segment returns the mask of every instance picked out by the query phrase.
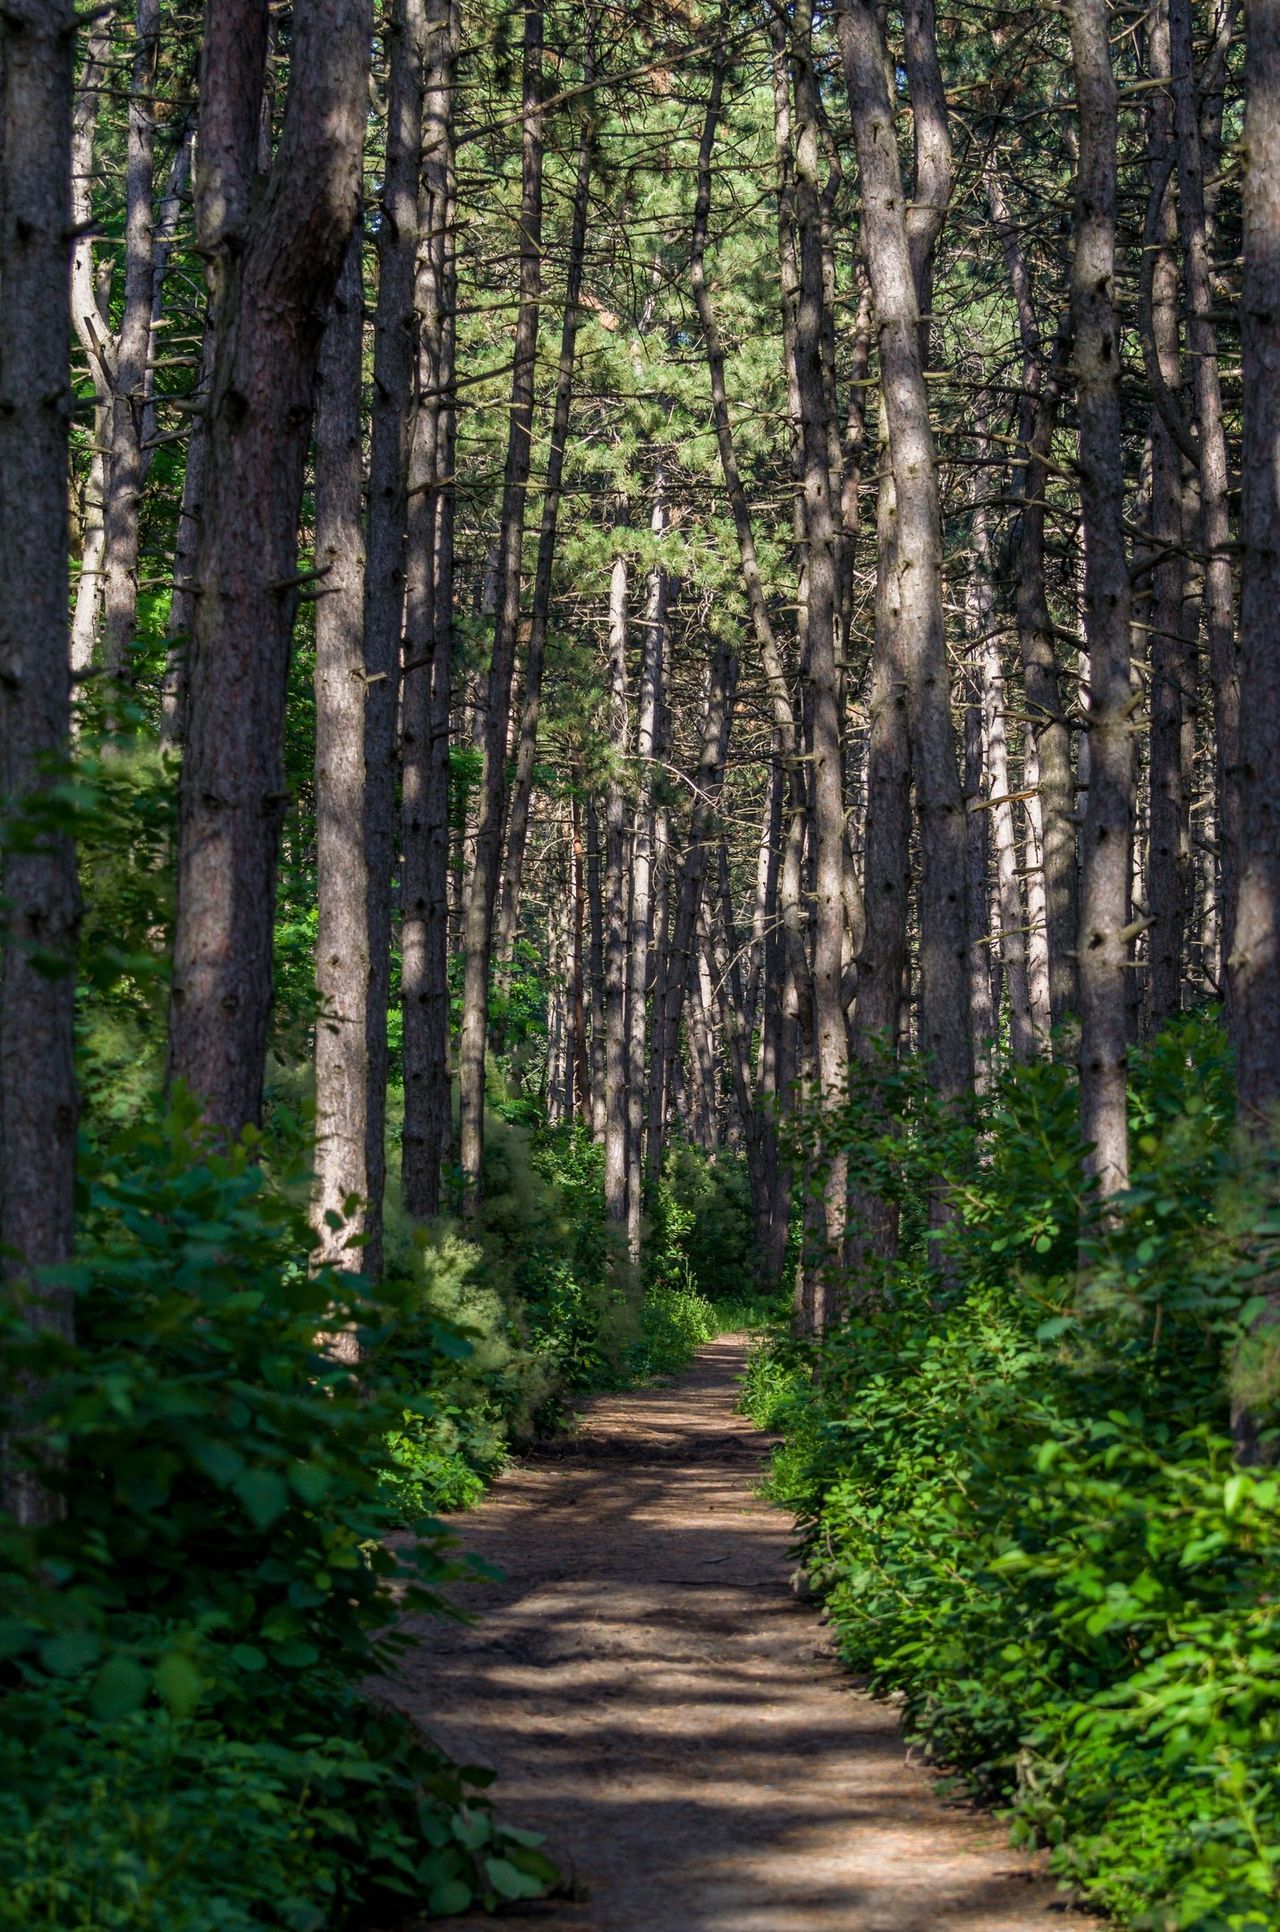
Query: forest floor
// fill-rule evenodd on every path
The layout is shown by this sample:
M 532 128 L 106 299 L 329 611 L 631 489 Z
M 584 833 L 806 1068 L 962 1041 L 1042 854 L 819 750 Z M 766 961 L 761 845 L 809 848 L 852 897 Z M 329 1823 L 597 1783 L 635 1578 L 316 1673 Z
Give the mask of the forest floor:
M 930 1772 L 910 1760 L 893 1707 L 867 1697 L 840 1668 L 819 1615 L 789 1588 L 791 1522 L 757 1493 L 769 1446 L 734 1408 L 747 1338 L 727 1337 L 701 1350 L 692 1371 L 672 1382 L 590 1402 L 576 1434 L 511 1467 L 459 1528 L 464 1545 L 504 1572 L 504 1581 L 466 1587 L 461 1599 L 484 1615 L 472 1628 L 419 1619 L 396 1699 L 461 1761 L 495 1767 L 500 1810 L 511 1822 L 540 1831 L 583 1900 L 509 1908 L 516 1921 L 549 1932 L 1012 1932 L 1041 1927 L 1077 1932 L 1098 1922 L 1071 1910 L 1034 1860 L 1011 1850 L 999 1823 L 943 1796 Z

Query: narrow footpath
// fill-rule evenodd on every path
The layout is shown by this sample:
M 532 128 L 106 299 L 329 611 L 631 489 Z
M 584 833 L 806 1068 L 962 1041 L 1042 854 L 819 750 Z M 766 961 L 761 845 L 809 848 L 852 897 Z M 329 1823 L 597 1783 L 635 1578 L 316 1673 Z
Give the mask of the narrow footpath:
M 1010 1850 L 1000 1824 L 940 1796 L 931 1774 L 908 1758 L 894 1710 L 865 1696 L 838 1666 L 819 1616 L 790 1591 L 789 1519 L 755 1493 L 768 1448 L 733 1406 L 747 1342 L 735 1336 L 707 1346 L 679 1382 L 592 1402 L 575 1437 L 513 1467 L 459 1527 L 464 1544 L 505 1573 L 505 1582 L 467 1588 L 466 1601 L 484 1614 L 473 1629 L 416 1620 L 422 1646 L 408 1658 L 398 1699 L 461 1761 L 495 1766 L 503 1814 L 546 1835 L 548 1849 L 575 1878 L 583 1901 L 519 1908 L 514 1919 L 554 1932 L 1021 1932 L 1024 1927 L 1080 1932 L 1098 1922 L 1070 1911 L 1036 1862 Z

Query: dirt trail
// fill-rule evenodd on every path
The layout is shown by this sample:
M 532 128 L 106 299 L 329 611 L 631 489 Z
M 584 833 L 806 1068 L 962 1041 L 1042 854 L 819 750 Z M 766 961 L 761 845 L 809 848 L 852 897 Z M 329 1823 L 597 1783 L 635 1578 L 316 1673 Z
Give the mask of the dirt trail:
M 894 1711 L 860 1694 L 836 1663 L 819 1617 L 789 1591 L 789 1519 L 754 1493 L 767 1445 L 733 1409 L 746 1341 L 728 1337 L 702 1350 L 694 1369 L 677 1383 L 591 1403 L 576 1439 L 511 1469 L 460 1527 L 464 1544 L 504 1570 L 506 1582 L 467 1591 L 484 1622 L 460 1631 L 421 1621 L 422 1646 L 407 1659 L 399 1699 L 460 1759 L 496 1767 L 504 1815 L 547 1834 L 548 1847 L 588 1891 L 585 1903 L 523 1908 L 520 1920 L 552 1932 L 1001 1932 L 1096 1925 L 1067 1909 L 1034 1863 L 1011 1851 L 998 1824 L 943 1800 L 925 1770 L 908 1762 Z

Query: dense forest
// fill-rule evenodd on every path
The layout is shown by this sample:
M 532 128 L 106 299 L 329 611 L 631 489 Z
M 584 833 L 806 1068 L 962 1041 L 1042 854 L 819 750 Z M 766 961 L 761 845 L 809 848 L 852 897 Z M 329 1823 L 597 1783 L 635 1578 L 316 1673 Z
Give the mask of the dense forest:
M 1229 1932 L 1280 1926 L 1280 152 L 1280 0 L 763 0 L 523 0 L 5 1 L 0 10 L 0 1708 L 0 1925 L 122 1932 L 395 1927 L 555 1892 L 557 1865 L 491 1791 L 367 1685 L 396 1671 L 403 1609 L 442 1615 L 468 1564 L 452 1523 L 513 1455 L 563 1428 L 577 1398 L 677 1371 L 717 1333 L 753 1327 L 744 1412 L 779 1439 L 769 1489 L 796 1517 L 803 1575 L 852 1670 L 903 1701 L 907 1732 L 1119 1925 Z

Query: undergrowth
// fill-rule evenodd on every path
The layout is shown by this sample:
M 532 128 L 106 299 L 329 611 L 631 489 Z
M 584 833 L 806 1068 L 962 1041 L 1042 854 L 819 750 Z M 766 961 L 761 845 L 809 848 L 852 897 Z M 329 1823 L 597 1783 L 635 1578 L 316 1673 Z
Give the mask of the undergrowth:
M 842 1130 L 856 1173 L 908 1193 L 941 1160 L 957 1205 L 945 1291 L 917 1236 L 897 1264 L 859 1280 L 857 1307 L 817 1353 L 777 1337 L 753 1351 L 743 1400 L 756 1423 L 784 1434 L 771 1486 L 798 1515 L 805 1558 L 847 1662 L 878 1690 L 903 1694 L 909 1732 L 983 1796 L 1007 1804 L 1016 1840 L 1051 1847 L 1055 1869 L 1130 1926 L 1180 1932 L 1259 1932 L 1280 1922 L 1280 1481 L 1272 1468 L 1238 1466 L 1229 1430 L 1232 1386 L 1275 1404 L 1274 1358 L 1252 1330 L 1261 1306 L 1255 1291 L 1280 1264 L 1280 1193 L 1267 1163 L 1244 1164 L 1233 1146 L 1229 1071 L 1218 1027 L 1194 1019 L 1175 1026 L 1137 1058 L 1132 1105 L 1135 1172 L 1117 1222 L 1077 1270 L 1079 1148 L 1073 1080 L 1060 1068 L 1040 1066 L 1011 1074 L 979 1121 L 942 1128 L 911 1074 L 893 1095 L 893 1137 L 870 1145 L 853 1127 L 868 1115 L 855 1096 Z
M 366 1686 L 392 1669 L 405 1642 L 394 1622 L 405 1609 L 445 1614 L 444 1587 L 463 1571 L 444 1525 L 426 1518 L 390 1545 L 399 1518 L 375 1446 L 407 1411 L 429 1418 L 437 1363 L 466 1359 L 468 1339 L 444 1319 L 399 1332 L 393 1310 L 364 1298 L 357 1281 L 309 1268 L 310 1233 L 286 1174 L 270 1179 L 247 1145 L 221 1156 L 203 1145 L 193 1109 L 180 1100 L 162 1119 L 85 1149 L 79 1258 L 62 1278 L 76 1299 L 76 1344 L 31 1331 L 11 1306 L 0 1323 L 1 1426 L 61 1505 L 55 1521 L 36 1529 L 0 1517 L 0 1926 L 91 1932 L 317 1932 L 426 1909 L 436 1915 L 544 1892 L 556 1875 L 531 1838 L 499 1824 L 483 1795 L 489 1774 L 459 1768 Z M 326 1351 L 324 1335 L 353 1324 L 367 1350 L 359 1379 Z

